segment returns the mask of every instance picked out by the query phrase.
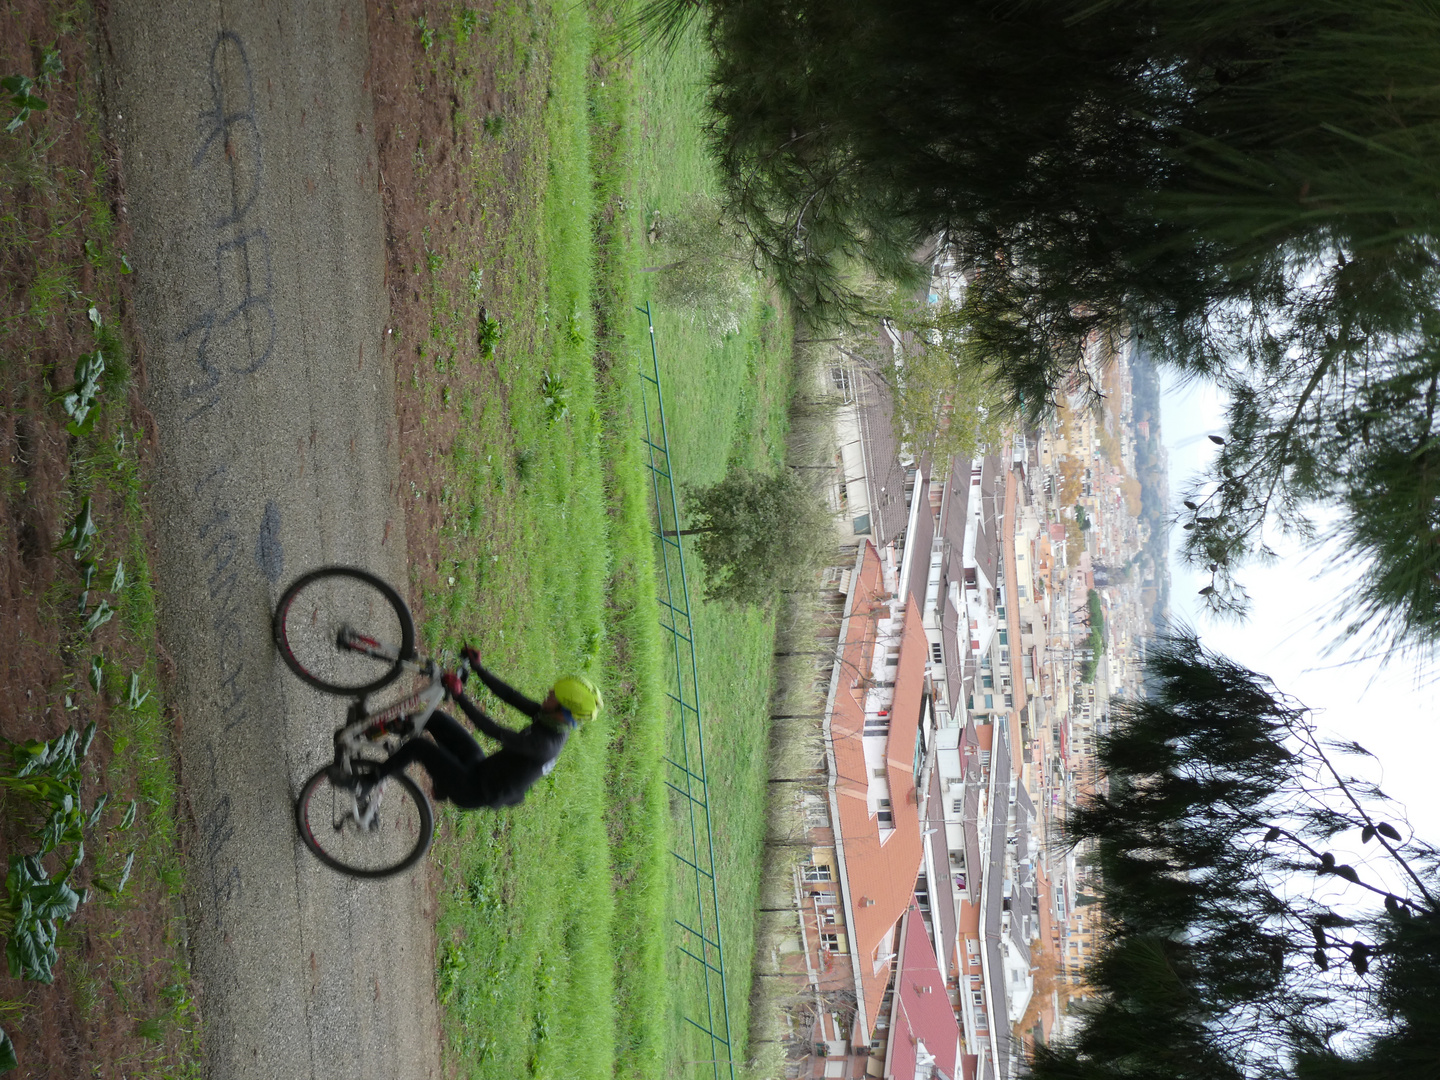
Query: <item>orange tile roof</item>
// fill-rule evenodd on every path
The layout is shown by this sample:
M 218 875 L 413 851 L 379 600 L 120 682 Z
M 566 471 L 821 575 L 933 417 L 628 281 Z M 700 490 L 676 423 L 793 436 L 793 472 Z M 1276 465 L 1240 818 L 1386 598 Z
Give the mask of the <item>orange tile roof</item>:
M 831 721 L 831 737 L 835 759 L 839 835 L 852 907 L 848 941 L 858 960 L 867 1039 L 871 1036 L 890 973 L 890 957 L 876 965 L 876 951 L 909 905 L 923 858 L 913 760 L 929 652 L 918 605 L 912 595 L 906 602 L 885 762 L 895 827 L 882 842 L 878 817 L 868 811 L 867 794 L 870 778 L 862 747 L 867 686 L 861 675 L 869 672 L 878 619 L 890 616 L 878 554 L 867 541 L 851 616 L 846 628 L 842 681 L 836 694 Z M 891 951 L 898 951 L 898 934 Z

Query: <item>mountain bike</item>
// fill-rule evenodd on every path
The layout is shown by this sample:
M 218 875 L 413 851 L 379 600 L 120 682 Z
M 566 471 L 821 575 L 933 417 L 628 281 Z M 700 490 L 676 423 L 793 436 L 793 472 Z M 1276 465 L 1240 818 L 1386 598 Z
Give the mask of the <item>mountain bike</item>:
M 399 772 L 378 781 L 374 770 L 406 741 L 419 736 L 445 696 L 441 667 L 434 659 L 416 658 L 414 619 L 400 594 L 384 580 L 358 567 L 330 566 L 310 571 L 291 584 L 278 602 L 273 621 L 274 639 L 282 659 L 300 679 L 322 692 L 354 698 L 343 723 L 334 733 L 334 759 L 303 785 L 295 806 L 296 826 L 305 845 L 328 867 L 356 877 L 379 878 L 405 871 L 424 856 L 434 834 L 434 807 L 413 779 Z M 418 689 L 379 709 L 368 708 L 367 697 L 408 674 L 426 680 Z M 461 661 L 460 677 L 469 676 L 469 664 Z

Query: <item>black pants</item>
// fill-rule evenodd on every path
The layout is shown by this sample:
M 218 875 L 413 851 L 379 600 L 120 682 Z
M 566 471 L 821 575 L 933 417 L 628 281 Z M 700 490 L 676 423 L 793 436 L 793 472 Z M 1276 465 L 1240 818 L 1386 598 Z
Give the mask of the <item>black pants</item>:
M 431 778 L 436 798 L 466 809 L 512 805 L 523 797 L 523 787 L 517 794 L 504 751 L 489 758 L 465 728 L 447 713 L 438 710 L 431 716 L 425 730 L 435 741 L 422 736 L 409 740 L 380 768 L 380 775 L 387 776 L 402 769 L 417 761 Z

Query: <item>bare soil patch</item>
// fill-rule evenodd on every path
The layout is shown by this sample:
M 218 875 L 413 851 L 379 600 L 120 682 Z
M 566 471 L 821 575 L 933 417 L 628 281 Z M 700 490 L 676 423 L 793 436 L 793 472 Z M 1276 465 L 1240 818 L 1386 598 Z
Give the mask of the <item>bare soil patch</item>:
M 423 621 L 424 594 L 444 574 L 442 547 L 447 516 L 456 510 L 443 500 L 456 435 L 465 421 L 454 402 L 467 392 L 478 400 L 504 400 L 497 358 L 527 346 L 515 333 L 524 292 L 519 279 L 535 255 L 516 220 L 532 193 L 525 191 L 521 165 L 534 150 L 523 137 L 522 113 L 539 114 L 547 75 L 540 61 L 524 72 L 490 33 L 497 5 L 484 3 L 465 9 L 413 0 L 369 4 L 370 56 L 369 84 L 373 100 L 387 238 L 386 280 L 390 297 L 389 355 L 396 367 L 397 413 L 413 604 Z M 505 337 L 498 350 L 486 350 L 480 342 L 486 317 L 498 321 Z M 457 311 L 467 332 L 448 341 Z M 468 28 L 458 22 L 457 10 L 470 11 Z M 437 311 L 436 299 L 452 308 Z
M 111 835 L 121 804 L 140 795 L 125 742 L 116 743 L 117 690 L 127 672 L 153 671 L 156 641 L 131 621 L 115 617 L 88 634 L 83 626 L 102 600 L 130 611 L 108 587 L 118 561 L 127 563 L 132 588 L 145 584 L 143 516 L 131 478 L 151 437 L 138 394 L 144 371 L 126 343 L 127 297 L 120 257 L 124 249 L 124 196 L 115 149 L 102 135 L 103 103 L 95 98 L 98 28 L 82 5 L 66 12 L 40 0 L 16 0 L 0 12 L 0 77 L 29 76 L 48 108 L 34 110 L 13 132 L 0 131 L 0 544 L 0 737 L 9 742 L 50 738 L 93 721 L 99 729 L 85 769 L 84 804 L 108 793 L 117 812 L 102 815 L 72 884 L 86 885 L 145 837 L 151 806 L 141 806 L 136 829 Z M 97 891 L 62 930 L 54 984 L 16 980 L 0 967 L 0 1023 L 13 1039 L 20 1063 L 17 1077 L 117 1076 L 183 1069 L 192 1045 L 183 1025 L 190 1012 L 177 909 L 152 852 L 139 857 L 125 892 L 112 900 Z M 75 383 L 77 359 L 99 346 L 106 352 L 97 419 L 83 438 L 70 433 L 60 398 Z M 32 850 L 37 812 L 14 793 L 0 794 L 0 859 Z M 89 557 L 96 565 L 85 610 L 80 609 L 85 561 L 56 546 L 88 496 L 97 532 Z M 105 666 L 101 693 L 88 682 L 93 657 Z M 6 93 L 0 105 L 0 128 L 18 112 Z M 46 52 L 57 55 L 63 70 L 43 79 Z M 0 744 L 0 775 L 10 772 L 9 748 Z

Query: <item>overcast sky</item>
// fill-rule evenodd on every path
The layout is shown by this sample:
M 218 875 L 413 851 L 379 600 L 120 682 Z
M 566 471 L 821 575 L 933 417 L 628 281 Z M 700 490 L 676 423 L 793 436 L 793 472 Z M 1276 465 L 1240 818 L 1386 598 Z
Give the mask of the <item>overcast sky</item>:
M 1420 666 L 1413 657 L 1383 667 L 1375 661 L 1345 662 L 1374 650 L 1369 641 L 1351 641 L 1334 654 L 1328 652 L 1338 636 L 1332 621 L 1347 591 L 1345 573 L 1335 570 L 1333 553 L 1311 551 L 1271 538 L 1283 557 L 1275 567 L 1246 569 L 1237 575 L 1253 600 L 1253 613 L 1243 625 L 1207 616 L 1198 593 L 1209 577 L 1184 568 L 1174 556 L 1182 530 L 1172 528 L 1171 616 L 1191 623 L 1207 646 L 1271 677 L 1279 688 L 1314 710 L 1320 726 L 1340 739 L 1355 740 L 1379 758 L 1379 767 L 1363 771 L 1406 808 L 1418 835 L 1440 844 L 1440 735 L 1436 722 L 1440 693 L 1435 660 Z M 1222 402 L 1208 385 L 1177 390 L 1167 375 L 1162 394 L 1161 434 L 1169 453 L 1169 483 L 1174 506 L 1178 506 L 1188 478 L 1202 468 L 1218 448 L 1205 436 L 1224 433 Z

